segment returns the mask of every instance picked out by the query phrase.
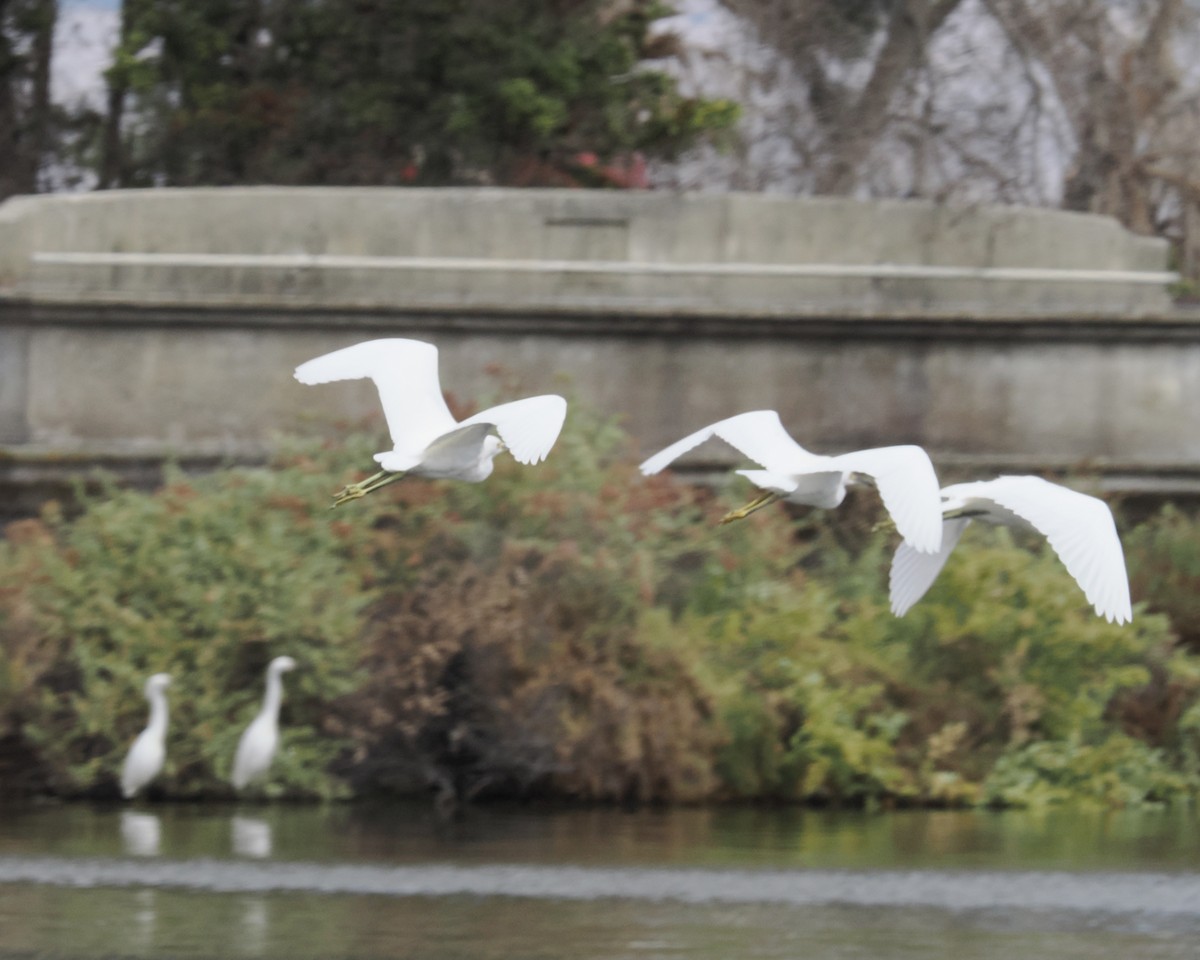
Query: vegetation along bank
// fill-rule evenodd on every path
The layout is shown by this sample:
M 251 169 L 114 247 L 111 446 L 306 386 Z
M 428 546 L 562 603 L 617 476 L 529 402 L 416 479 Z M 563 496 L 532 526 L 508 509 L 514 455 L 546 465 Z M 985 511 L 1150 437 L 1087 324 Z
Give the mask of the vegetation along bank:
M 872 528 L 881 511 L 868 493 L 835 514 L 773 506 L 736 525 L 714 523 L 745 492 L 738 478 L 722 493 L 668 476 L 640 477 L 623 431 L 575 407 L 553 456 L 535 471 L 505 462 L 480 486 L 409 479 L 331 513 L 328 498 L 379 446 L 372 434 L 290 447 L 268 468 L 227 470 L 195 478 L 176 473 L 154 494 L 108 488 L 70 519 L 52 504 L 39 519 L 12 524 L 0 546 L 0 793 L 114 797 L 122 755 L 146 719 L 141 683 L 156 670 L 173 673 L 168 759 L 157 790 L 170 797 L 226 797 L 236 738 L 259 707 L 262 668 L 277 654 L 294 656 L 269 795 L 316 799 L 437 792 L 449 798 L 532 797 L 601 802 L 777 802 L 1026 805 L 1082 799 L 1114 806 L 1189 800 L 1200 783 L 1199 524 L 1170 507 L 1122 533 L 1137 607 L 1131 626 L 1101 621 L 1048 547 L 1018 548 L 1005 530 L 970 530 L 971 550 L 958 550 L 928 595 L 901 619 L 889 613 L 885 574 L 896 537 Z

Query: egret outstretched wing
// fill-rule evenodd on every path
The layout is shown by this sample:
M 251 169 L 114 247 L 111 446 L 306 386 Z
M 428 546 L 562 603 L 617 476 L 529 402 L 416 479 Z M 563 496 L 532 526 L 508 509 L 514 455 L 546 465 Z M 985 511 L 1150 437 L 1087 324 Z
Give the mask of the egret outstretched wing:
M 395 449 L 416 453 L 437 437 L 454 428 L 456 423 L 443 398 L 438 375 L 438 350 L 432 344 L 404 338 L 390 338 L 363 342 L 313 359 L 295 368 L 295 378 L 302 383 L 314 384 L 351 379 L 370 378 L 376 386 Z
M 901 543 L 893 559 L 889 576 L 889 590 L 892 613 L 902 617 L 928 590 L 940 572 L 963 532 L 970 522 L 969 518 L 955 518 L 943 521 L 940 548 L 935 552 L 922 552 L 906 541 Z
M 498 405 L 484 410 L 464 420 L 462 426 L 485 423 L 494 425 L 499 436 L 515 459 L 524 464 L 535 464 L 545 459 L 556 441 L 564 422 L 567 408 L 565 399 L 556 395 L 541 395 Z
M 656 474 L 681 456 L 714 436 L 723 440 L 747 457 L 774 473 L 797 473 L 812 469 L 818 461 L 828 459 L 815 456 L 804 449 L 786 432 L 776 411 L 762 410 L 744 413 L 712 424 L 672 444 L 642 463 L 639 468 L 644 475 Z
M 850 472 L 864 474 L 872 479 L 901 536 L 915 549 L 924 553 L 937 553 L 942 540 L 942 517 L 941 496 L 934 468 L 927 454 L 920 446 L 901 445 L 857 451 L 829 458 L 832 465 Z
M 1047 537 L 1049 543 L 1100 615 L 1115 623 L 1129 622 L 1132 618 L 1128 579 L 1122 548 L 1110 509 L 1103 501 L 1034 476 L 1002 476 L 995 480 L 955 485 L 942 491 L 948 496 L 989 500 L 1019 516 Z

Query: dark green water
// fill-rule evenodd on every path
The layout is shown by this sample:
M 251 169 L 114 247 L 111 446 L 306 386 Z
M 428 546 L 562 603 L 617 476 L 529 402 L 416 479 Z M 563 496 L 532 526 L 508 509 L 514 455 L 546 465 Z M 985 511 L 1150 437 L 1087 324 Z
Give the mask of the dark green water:
M 1194 811 L 1005 813 L 909 812 L 878 814 L 748 810 L 618 811 L 483 810 L 448 828 L 437 824 L 423 807 L 97 808 L 74 806 L 0 812 L 0 957 L 173 957 L 586 958 L 957 958 L 1194 958 L 1200 955 L 1200 818 Z

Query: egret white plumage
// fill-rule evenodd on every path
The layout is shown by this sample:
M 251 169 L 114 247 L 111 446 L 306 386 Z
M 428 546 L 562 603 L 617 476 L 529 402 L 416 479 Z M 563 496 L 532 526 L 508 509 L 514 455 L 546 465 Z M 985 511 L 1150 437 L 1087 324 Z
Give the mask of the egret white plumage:
M 172 681 L 167 673 L 157 673 L 148 678 L 144 685 L 144 694 L 150 705 L 150 715 L 148 724 L 135 740 L 126 757 L 122 768 L 121 785 L 123 796 L 129 800 L 156 777 L 164 766 L 166 750 L 165 742 L 168 720 L 168 709 L 165 691 Z
M 266 671 L 266 690 L 260 711 L 243 733 L 236 751 L 231 781 L 236 790 L 240 791 L 253 782 L 266 776 L 277 749 L 279 737 L 278 717 L 282 701 L 282 673 L 293 670 L 296 666 L 295 660 L 288 656 L 278 656 L 270 662 Z
M 334 506 L 363 496 L 408 474 L 480 482 L 492 474 L 494 457 L 506 448 L 522 464 L 535 464 L 546 458 L 558 436 L 566 415 L 566 401 L 558 395 L 536 396 L 488 408 L 458 423 L 447 408 L 439 383 L 436 346 L 421 341 L 397 338 L 366 341 L 316 358 L 296 367 L 295 378 L 306 385 L 368 377 L 376 385 L 394 448 L 374 455 L 382 470 L 361 483 L 352 484 L 335 494 Z
M 919 446 L 908 445 L 874 448 L 833 456 L 816 455 L 802 448 L 785 430 L 776 411 L 762 410 L 744 413 L 710 425 L 674 443 L 641 464 L 642 474 L 653 475 L 709 438 L 718 437 L 766 469 L 736 471 L 767 492 L 721 519 L 723 523 L 742 518 L 778 499 L 821 508 L 836 508 L 844 499 L 848 485 L 865 482 L 876 486 L 900 533 L 919 551 L 937 552 L 941 538 L 941 512 L 936 475 L 928 456 Z
M 935 553 L 918 553 L 907 541 L 901 544 L 893 560 L 889 578 L 892 611 L 898 616 L 904 615 L 929 589 L 971 520 L 1033 530 L 1043 534 L 1100 616 L 1114 623 L 1131 622 L 1132 615 L 1128 580 L 1122 548 L 1110 509 L 1103 501 L 1034 476 L 1003 476 L 993 480 L 949 485 L 941 491 L 944 518 L 941 549 Z

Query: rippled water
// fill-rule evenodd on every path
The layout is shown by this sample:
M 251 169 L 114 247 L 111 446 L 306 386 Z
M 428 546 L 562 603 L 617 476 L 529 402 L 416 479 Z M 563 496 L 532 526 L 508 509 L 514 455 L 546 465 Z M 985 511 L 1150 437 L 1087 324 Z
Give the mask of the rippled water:
M 1195 958 L 1200 952 L 1200 822 L 1192 811 L 1005 813 L 941 812 L 870 814 L 718 809 L 661 812 L 474 810 L 464 823 L 440 827 L 423 808 L 291 807 L 97 809 L 75 806 L 0 812 L 0 957 L 176 956 L 481 958 L 773 957 L 839 958 Z

